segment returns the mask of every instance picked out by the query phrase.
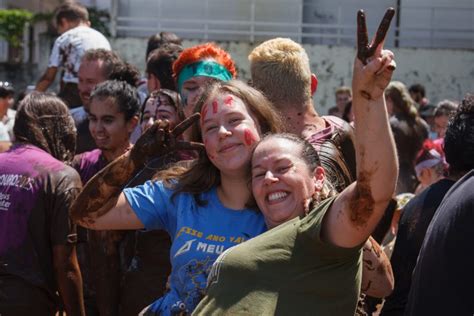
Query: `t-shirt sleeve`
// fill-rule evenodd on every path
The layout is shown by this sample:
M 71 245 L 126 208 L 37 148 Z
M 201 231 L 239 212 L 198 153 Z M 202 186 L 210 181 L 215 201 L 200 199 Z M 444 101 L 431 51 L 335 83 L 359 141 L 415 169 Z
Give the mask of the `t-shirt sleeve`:
M 337 197 L 332 197 L 322 202 L 313 209 L 301 222 L 298 233 L 301 237 L 308 239 L 308 243 L 312 244 L 313 248 L 318 250 L 318 255 L 320 255 L 322 259 L 333 260 L 343 260 L 346 258 L 350 258 L 359 255 L 364 243 L 352 248 L 343 248 L 324 241 L 321 238 L 321 230 L 324 217 Z
M 156 181 L 150 180 L 139 186 L 132 188 L 127 188 L 123 191 L 128 202 L 135 213 L 147 230 L 158 229 L 162 229 L 170 231 L 173 220 L 175 217 L 171 212 L 177 206 L 173 206 L 171 198 L 173 191 L 165 187 L 162 181 Z
M 48 67 L 59 67 L 61 62 L 60 53 L 60 46 L 62 42 L 63 37 L 59 36 L 54 43 L 50 56 L 49 60 Z
M 63 245 L 69 243 L 77 243 L 77 235 L 76 226 L 69 217 L 69 209 L 73 202 L 80 192 L 82 186 L 79 176 L 76 171 L 70 168 L 58 182 L 55 192 L 53 193 L 52 216 L 50 235 L 51 241 L 53 245 Z

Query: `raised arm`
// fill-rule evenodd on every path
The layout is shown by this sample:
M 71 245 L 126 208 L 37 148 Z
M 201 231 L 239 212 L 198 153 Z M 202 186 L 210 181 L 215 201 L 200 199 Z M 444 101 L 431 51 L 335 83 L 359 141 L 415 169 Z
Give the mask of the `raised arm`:
M 363 244 L 376 226 L 393 194 L 397 178 L 397 164 L 396 151 L 385 105 L 384 90 L 390 81 L 395 65 L 393 53 L 387 50 L 383 50 L 383 42 L 391 20 L 394 14 L 394 9 L 390 8 L 386 13 L 380 25 L 375 38 L 370 46 L 368 43 L 364 11 L 358 11 L 358 50 L 357 57 L 354 62 L 353 81 L 353 107 L 355 118 L 357 180 L 343 191 L 336 199 L 324 220 L 323 227 L 323 238 L 336 245 L 343 247 L 352 247 Z
M 123 186 L 138 172 L 151 157 L 156 157 L 180 149 L 192 150 L 201 149 L 203 145 L 197 143 L 178 141 L 178 136 L 200 118 L 197 112 L 170 131 L 168 121 L 158 121 L 143 134 L 131 150 L 115 160 L 89 180 L 80 194 L 71 207 L 71 216 L 74 221 L 87 228 L 103 230 L 112 229 L 137 229 L 144 227 L 131 208 L 122 191 Z

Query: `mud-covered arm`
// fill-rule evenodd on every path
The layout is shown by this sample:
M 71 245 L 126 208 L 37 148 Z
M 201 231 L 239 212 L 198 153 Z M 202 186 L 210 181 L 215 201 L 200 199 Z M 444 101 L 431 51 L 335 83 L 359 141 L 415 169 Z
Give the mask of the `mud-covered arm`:
M 171 131 L 169 129 L 169 121 L 158 121 L 141 136 L 132 150 L 119 157 L 90 179 L 71 207 L 71 218 L 82 226 L 93 229 L 105 230 L 110 229 L 139 229 L 144 227 L 131 208 L 122 191 L 123 186 L 139 171 L 150 158 L 159 156 L 175 150 L 192 150 L 201 149 L 203 145 L 195 143 L 178 141 L 178 136 L 200 118 L 198 113 L 185 120 Z
M 394 13 L 393 9 L 389 9 L 383 19 L 373 43 L 367 47 L 367 34 L 365 24 L 365 17 L 360 10 L 358 17 L 358 57 L 354 60 L 353 82 L 353 107 L 355 118 L 357 181 L 349 186 L 338 196 L 325 218 L 323 224 L 323 238 L 340 247 L 353 247 L 363 244 L 375 228 L 394 192 L 397 178 L 398 166 L 395 146 L 388 119 L 384 96 L 384 90 L 390 81 L 395 66 L 393 53 L 383 49 L 383 41 Z
M 389 259 L 376 241 L 370 236 L 364 245 L 363 250 L 363 255 L 362 262 L 363 260 L 362 280 L 361 289 L 363 293 L 373 297 L 382 298 L 390 295 L 394 287 L 394 278 L 392 268 Z

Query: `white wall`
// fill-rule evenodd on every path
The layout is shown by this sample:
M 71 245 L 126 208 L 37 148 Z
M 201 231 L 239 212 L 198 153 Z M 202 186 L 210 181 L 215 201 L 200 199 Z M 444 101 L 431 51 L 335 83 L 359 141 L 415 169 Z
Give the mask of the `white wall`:
M 453 99 L 460 100 L 468 92 L 474 93 L 474 51 L 465 50 L 393 49 L 395 54 L 398 67 L 393 76 L 394 80 L 399 80 L 408 85 L 415 83 L 421 83 L 425 85 L 428 96 L 434 104 L 443 99 Z M 334 106 L 334 91 L 339 85 L 351 85 L 352 64 L 355 54 L 355 49 L 348 47 L 334 47 L 318 45 L 304 45 L 310 58 L 312 70 L 319 77 L 319 86 L 315 98 L 315 103 L 320 113 L 326 113 L 329 107 Z M 112 41 L 112 45 L 120 54 L 125 59 L 143 70 L 145 66 L 144 55 L 146 44 L 146 39 L 138 38 L 117 38 Z M 250 76 L 247 56 L 255 46 L 247 43 L 229 42 L 221 42 L 220 45 L 232 55 L 238 67 L 238 71 L 240 79 L 247 80 Z M 197 41 L 185 41 L 184 45 L 188 47 L 198 43 Z

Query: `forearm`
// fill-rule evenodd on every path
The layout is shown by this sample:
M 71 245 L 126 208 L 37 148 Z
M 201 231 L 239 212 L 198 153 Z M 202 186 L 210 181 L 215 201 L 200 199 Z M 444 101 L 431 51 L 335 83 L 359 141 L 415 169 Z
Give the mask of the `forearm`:
M 72 219 L 77 222 L 86 227 L 93 227 L 95 219 L 107 213 L 115 204 L 124 184 L 137 172 L 140 167 L 130 158 L 130 153 L 129 151 L 112 162 L 89 180 L 82 191 L 73 203 L 70 211 Z
M 392 293 L 394 285 L 394 277 L 390 262 L 378 243 L 370 236 L 363 248 L 363 259 L 362 282 L 361 289 L 364 293 L 373 297 L 384 298 Z
M 82 279 L 77 260 L 74 246 L 66 246 L 69 247 L 73 247 L 69 255 L 55 260 L 55 273 L 60 295 L 62 299 L 67 315 L 85 315 L 85 312 L 83 298 Z
M 375 204 L 382 202 L 387 203 L 391 198 L 395 188 L 398 170 L 398 164 L 396 150 L 388 118 L 383 95 L 375 100 L 368 100 L 359 95 L 353 97 L 353 102 L 358 105 L 354 107 L 355 121 L 356 149 L 357 173 L 357 186 L 359 191 L 370 191 L 371 198 Z
M 45 92 L 49 87 L 52 83 L 53 81 L 43 76 L 38 82 L 36 85 L 35 90 L 41 92 Z
M 56 75 L 57 71 L 57 67 L 48 67 L 47 69 L 38 82 L 35 89 L 36 91 L 43 92 L 47 90 L 50 85 L 54 82 Z

